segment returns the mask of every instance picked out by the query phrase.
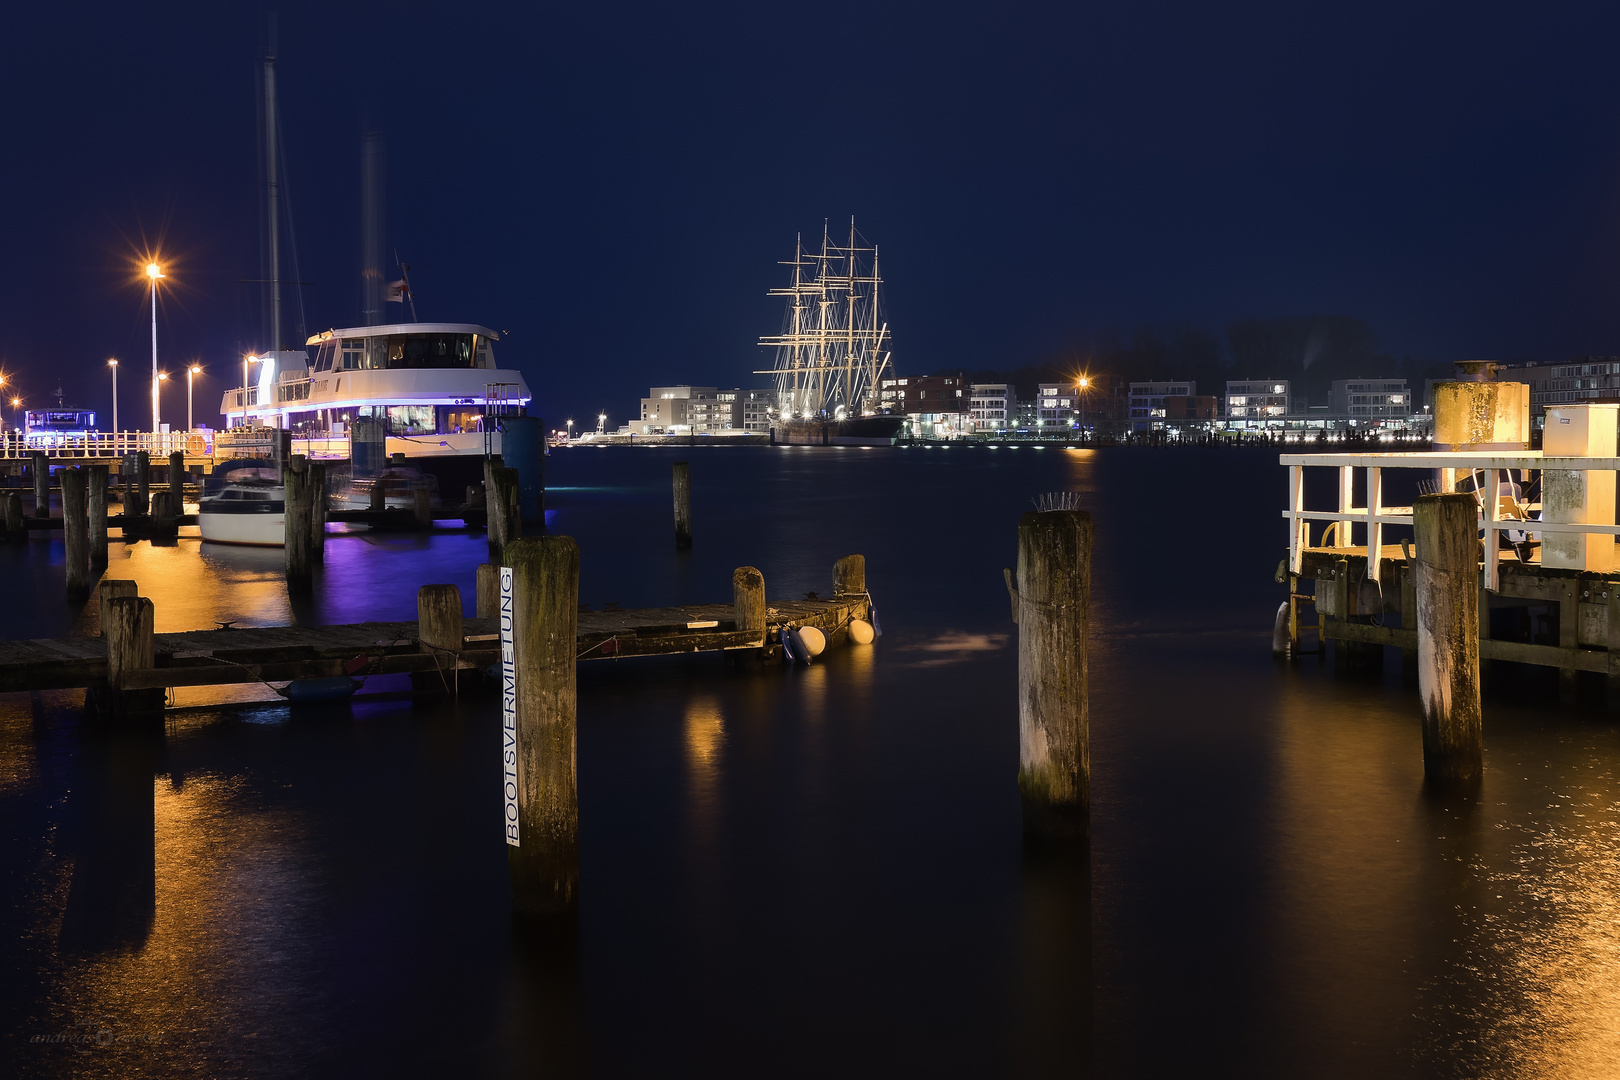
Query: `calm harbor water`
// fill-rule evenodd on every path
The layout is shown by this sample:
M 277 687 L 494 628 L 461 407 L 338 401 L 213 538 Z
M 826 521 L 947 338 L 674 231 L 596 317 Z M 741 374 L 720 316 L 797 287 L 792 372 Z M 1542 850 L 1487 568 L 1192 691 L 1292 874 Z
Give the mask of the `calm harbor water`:
M 581 541 L 583 603 L 631 606 L 725 600 L 733 566 L 759 566 L 773 597 L 827 590 L 836 557 L 861 551 L 886 636 L 802 670 L 745 669 L 707 657 L 585 665 L 580 682 L 581 903 L 577 929 L 532 935 L 511 925 L 499 815 L 497 705 L 372 702 L 295 714 L 276 704 L 213 706 L 221 691 L 191 691 L 160 732 L 107 733 L 81 721 L 78 693 L 0 696 L 1 1062 L 23 1076 L 540 1075 L 931 1075 L 1606 1076 L 1620 1068 L 1620 728 L 1602 707 L 1547 705 L 1552 683 L 1522 678 L 1487 700 L 1486 781 L 1475 799 L 1424 791 L 1414 694 L 1398 673 L 1347 673 L 1311 657 L 1290 667 L 1268 655 L 1285 483 L 1273 450 L 1073 450 L 1028 448 L 572 450 L 551 457 L 552 527 Z M 1016 788 L 1015 634 L 1001 577 L 1032 495 L 1079 491 L 1097 520 L 1093 635 L 1094 823 L 1089 855 L 1024 849 Z M 156 603 L 158 628 L 413 617 L 417 585 L 450 580 L 470 599 L 482 536 L 334 537 L 315 597 L 290 606 L 275 553 L 114 544 L 112 576 L 135 578 Z M 9 636 L 63 635 L 86 623 L 63 597 L 60 539 L 0 549 Z M 673 551 L 668 472 L 677 456 L 693 462 L 695 548 Z

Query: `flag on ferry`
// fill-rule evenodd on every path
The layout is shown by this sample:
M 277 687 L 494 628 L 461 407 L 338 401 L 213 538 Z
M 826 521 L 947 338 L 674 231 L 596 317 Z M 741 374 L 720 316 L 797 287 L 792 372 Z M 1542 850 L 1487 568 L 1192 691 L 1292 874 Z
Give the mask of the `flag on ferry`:
M 404 303 L 408 298 L 408 286 L 406 281 L 402 279 L 389 283 L 387 301 Z

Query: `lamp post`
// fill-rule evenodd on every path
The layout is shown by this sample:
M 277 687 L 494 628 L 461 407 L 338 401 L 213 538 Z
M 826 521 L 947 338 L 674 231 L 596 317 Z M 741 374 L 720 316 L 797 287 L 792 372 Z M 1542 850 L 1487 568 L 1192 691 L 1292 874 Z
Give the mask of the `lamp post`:
M 244 356 L 243 367 L 242 408 L 242 427 L 247 428 L 248 422 L 249 364 L 260 362 L 260 358 L 253 355 Z
M 195 430 L 193 419 L 193 377 L 201 373 L 201 365 L 193 364 L 188 367 L 187 372 L 187 432 Z
M 118 366 L 118 359 L 110 358 L 107 362 L 111 374 L 112 390 L 112 428 L 115 439 L 119 431 L 118 422 L 118 404 L 116 379 Z
M 566 420 L 566 424 L 568 435 L 568 439 L 571 443 L 572 435 L 572 430 L 574 423 L 573 419 Z
M 159 373 L 157 377 L 157 382 L 153 385 L 160 391 L 162 384 L 168 380 L 168 372 L 164 371 Z M 156 440 L 157 425 L 154 424 L 154 443 Z M 154 393 L 154 403 L 158 400 L 159 394 Z M 154 415 L 156 418 L 156 411 Z
M 152 384 L 151 388 L 152 406 L 152 431 L 155 437 L 160 428 L 159 383 L 157 340 L 156 299 L 157 282 L 165 276 L 156 261 L 147 264 L 145 272 L 150 281 L 151 301 Z

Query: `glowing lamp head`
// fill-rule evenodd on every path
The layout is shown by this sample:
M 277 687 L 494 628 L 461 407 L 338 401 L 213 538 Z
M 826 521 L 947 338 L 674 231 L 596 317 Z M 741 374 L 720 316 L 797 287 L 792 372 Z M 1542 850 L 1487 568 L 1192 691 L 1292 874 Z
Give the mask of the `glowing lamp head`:
M 145 272 L 146 276 L 154 281 L 165 277 L 159 265 L 154 262 L 150 262 L 145 268 Z
M 11 404 L 14 408 L 20 406 L 20 397 L 13 397 L 11 400 Z
M 200 374 L 202 370 L 200 365 L 193 365 L 190 369 L 190 373 L 194 375 Z
M 1083 389 L 1087 387 L 1089 383 L 1089 379 L 1083 375 L 1078 382 L 1078 386 Z
M 158 376 L 159 381 L 167 381 L 168 377 L 169 377 L 167 372 L 160 372 Z
M 117 368 L 119 361 L 116 359 L 108 359 L 107 363 L 109 367 Z

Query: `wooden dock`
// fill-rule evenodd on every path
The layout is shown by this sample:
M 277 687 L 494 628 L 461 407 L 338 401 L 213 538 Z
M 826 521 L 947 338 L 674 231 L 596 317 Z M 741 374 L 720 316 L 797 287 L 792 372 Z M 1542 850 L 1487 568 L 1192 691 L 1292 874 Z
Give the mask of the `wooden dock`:
M 467 618 L 461 648 L 452 654 L 420 642 L 417 622 L 375 622 L 319 627 L 251 627 L 154 634 L 154 666 L 123 672 L 120 690 L 288 681 L 306 678 L 444 672 L 487 668 L 499 659 L 498 622 L 493 618 Z M 765 632 L 737 630 L 732 604 L 579 613 L 576 651 L 580 660 L 617 659 L 657 655 L 754 649 L 775 656 L 782 626 L 814 626 L 827 634 L 829 647 L 842 643 L 851 619 L 870 617 L 869 602 L 864 595 L 827 600 L 777 601 L 768 606 Z M 0 641 L 0 692 L 98 687 L 107 681 L 107 643 L 101 636 Z

